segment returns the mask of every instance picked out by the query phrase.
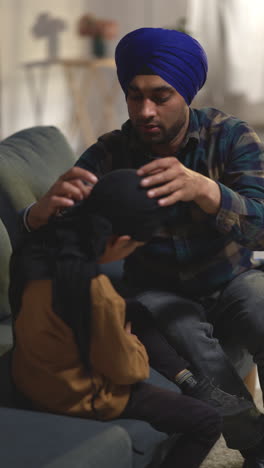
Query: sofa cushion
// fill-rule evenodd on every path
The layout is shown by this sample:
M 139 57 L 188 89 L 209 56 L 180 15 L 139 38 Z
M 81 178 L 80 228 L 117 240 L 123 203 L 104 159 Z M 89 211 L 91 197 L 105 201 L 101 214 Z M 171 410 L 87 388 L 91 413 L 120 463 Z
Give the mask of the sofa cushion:
M 1 381 L 5 383 L 2 389 L 0 385 L 0 422 L 1 444 L 1 459 L 6 461 L 6 466 L 21 468 L 29 466 L 48 466 L 50 462 L 59 458 L 63 459 L 73 450 L 79 451 L 81 446 L 91 438 L 110 428 L 118 426 L 125 430 L 132 444 L 133 466 L 137 468 L 144 468 L 151 462 L 154 454 L 166 453 L 168 441 L 166 434 L 155 430 L 151 425 L 143 421 L 128 419 L 117 419 L 105 422 L 70 417 L 22 409 L 12 408 L 12 404 L 20 404 L 9 380 L 8 361 L 5 356 L 1 356 L 0 361 L 1 365 L 0 370 Z M 152 369 L 151 370 L 150 383 L 178 392 L 178 387 Z M 16 451 L 12 450 L 14 441 L 16 441 Z M 6 354 L 9 359 L 10 352 Z M 102 445 L 105 449 L 104 443 L 102 440 Z M 94 466 L 89 464 L 86 466 Z
M 1 456 L 1 467 L 26 468 L 32 467 L 39 468 L 85 468 L 89 467 L 114 468 L 131 468 L 131 442 L 126 432 L 120 427 L 115 424 L 108 426 L 88 420 L 7 408 L 0 408 Z
M 72 450 L 68 451 L 64 454 L 45 466 L 45 468 L 117 468 L 132 468 L 132 458 L 131 441 L 126 431 L 119 426 L 113 426 L 104 430 L 95 436 L 92 437 Z M 22 468 L 20 464 L 18 468 Z
M 85 441 L 107 429 L 117 425 L 125 430 L 131 440 L 133 456 L 133 466 L 137 468 L 145 468 L 155 455 L 160 456 L 166 452 L 169 441 L 166 434 L 155 430 L 151 425 L 143 421 L 127 419 L 117 419 L 105 422 L 55 415 L 33 411 L 27 400 L 16 391 L 10 377 L 10 369 L 12 352 L 9 351 L 0 357 L 0 422 L 1 444 L 1 458 L 9 462 L 5 466 L 19 467 L 34 466 L 27 463 L 31 456 L 35 466 L 43 466 L 58 458 L 65 458 L 65 454 L 82 446 Z M 158 385 L 169 390 L 179 392 L 178 387 L 157 372 L 152 369 L 148 381 L 154 385 Z M 13 454 L 12 445 L 16 439 L 16 450 Z M 21 465 L 17 463 L 20 458 Z
M 16 236 L 18 221 L 18 217 L 17 212 L 43 195 L 63 172 L 64 172 L 74 164 L 76 157 L 68 143 L 63 135 L 57 128 L 49 126 L 40 126 L 23 130 L 14 134 L 3 140 L 0 144 L 0 196 L 1 200 L 0 209 L 0 255 L 1 263 L 0 286 L 0 319 L 9 314 L 9 309 L 7 303 L 8 271 L 8 267 L 11 250 L 11 245 Z

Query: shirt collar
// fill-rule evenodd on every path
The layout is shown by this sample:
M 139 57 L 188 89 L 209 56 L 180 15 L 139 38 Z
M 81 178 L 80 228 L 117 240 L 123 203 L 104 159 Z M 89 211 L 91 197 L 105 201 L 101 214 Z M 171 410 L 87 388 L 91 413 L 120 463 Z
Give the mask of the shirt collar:
M 190 108 L 190 117 L 189 126 L 186 134 L 181 146 L 181 150 L 189 149 L 190 146 L 193 147 L 197 145 L 199 143 L 200 139 L 200 129 L 198 120 L 196 114 L 193 109 Z

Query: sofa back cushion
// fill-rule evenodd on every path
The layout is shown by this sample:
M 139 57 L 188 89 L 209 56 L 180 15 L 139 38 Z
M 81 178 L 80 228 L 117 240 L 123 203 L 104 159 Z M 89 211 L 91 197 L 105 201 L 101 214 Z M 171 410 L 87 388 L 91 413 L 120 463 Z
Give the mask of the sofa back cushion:
M 68 169 L 75 163 L 76 157 L 64 136 L 56 127 L 48 126 L 39 126 L 23 130 L 12 135 L 0 142 L 0 266 L 1 270 L 0 277 L 0 319 L 9 314 L 7 302 L 8 275 L 9 261 L 11 250 L 11 245 L 17 230 L 17 213 L 26 206 L 40 198 L 50 187 L 62 173 Z

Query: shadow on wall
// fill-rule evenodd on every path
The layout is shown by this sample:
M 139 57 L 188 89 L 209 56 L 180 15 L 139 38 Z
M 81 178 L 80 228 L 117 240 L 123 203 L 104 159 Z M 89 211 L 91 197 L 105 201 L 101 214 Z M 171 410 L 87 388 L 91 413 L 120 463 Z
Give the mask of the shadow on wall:
M 67 30 L 67 23 L 60 18 L 53 17 L 47 12 L 40 13 L 36 19 L 36 21 L 32 28 L 32 33 L 34 37 L 39 38 L 47 38 L 47 55 L 49 59 L 53 59 L 58 57 L 59 47 L 59 36 L 61 32 Z

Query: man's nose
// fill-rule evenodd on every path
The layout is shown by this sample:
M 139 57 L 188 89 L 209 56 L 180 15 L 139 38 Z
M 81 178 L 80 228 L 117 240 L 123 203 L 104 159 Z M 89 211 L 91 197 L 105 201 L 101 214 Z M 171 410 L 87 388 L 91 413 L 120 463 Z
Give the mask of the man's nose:
M 156 106 L 154 102 L 149 99 L 145 99 L 144 101 L 143 99 L 142 105 L 140 111 L 141 117 L 147 119 L 154 117 L 156 114 Z

